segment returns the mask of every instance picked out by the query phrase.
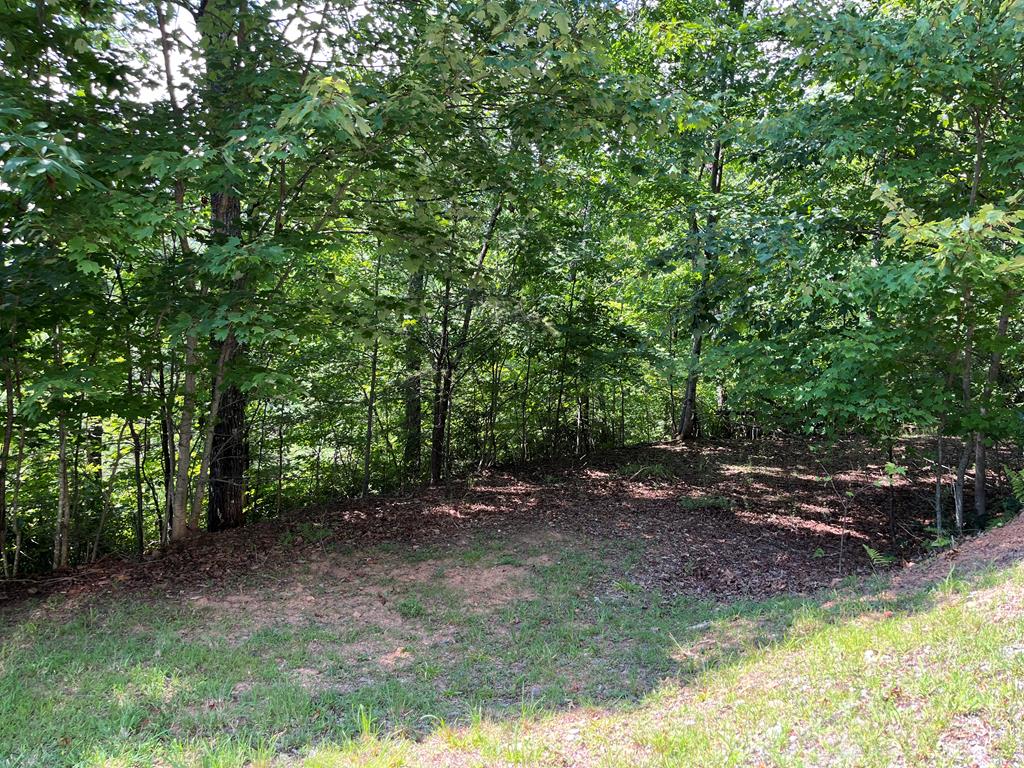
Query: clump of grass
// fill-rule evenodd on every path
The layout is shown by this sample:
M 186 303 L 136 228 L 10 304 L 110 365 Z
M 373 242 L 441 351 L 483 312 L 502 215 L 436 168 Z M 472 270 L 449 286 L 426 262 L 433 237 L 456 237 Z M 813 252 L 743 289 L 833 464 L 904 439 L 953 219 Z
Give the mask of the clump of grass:
M 305 542 L 312 543 L 318 543 L 330 537 L 332 533 L 329 529 L 314 523 L 308 521 L 304 521 L 299 523 L 292 529 L 283 534 L 281 541 L 286 546 L 290 546 L 293 544 Z
M 422 616 L 426 613 L 426 609 L 422 602 L 416 597 L 408 597 L 403 599 L 396 604 L 396 610 L 402 618 L 407 619 L 417 618 Z
M 670 480 L 674 478 L 675 474 L 671 468 L 664 464 L 660 463 L 656 463 L 647 465 L 635 463 L 631 463 L 620 466 L 618 470 L 619 474 L 631 480 Z

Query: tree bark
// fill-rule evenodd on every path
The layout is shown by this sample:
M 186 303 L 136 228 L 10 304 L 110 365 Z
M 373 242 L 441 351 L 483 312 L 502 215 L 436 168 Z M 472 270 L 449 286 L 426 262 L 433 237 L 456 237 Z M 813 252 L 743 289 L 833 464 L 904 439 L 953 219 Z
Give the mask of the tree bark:
M 69 487 L 68 472 L 67 439 L 66 419 L 63 408 L 58 416 L 58 502 L 53 555 L 53 570 L 66 568 L 69 564 L 71 503 Z M 55 337 L 55 362 L 58 369 L 63 368 L 63 349 L 60 329 L 58 328 Z
M 695 329 L 693 335 L 688 375 L 681 414 L 679 422 L 679 439 L 690 440 L 696 438 L 698 431 L 697 389 L 699 381 L 699 376 L 697 370 L 700 358 L 703 340 L 703 335 L 700 331 Z
M 235 123 L 238 105 L 245 98 L 238 88 L 238 52 L 246 46 L 245 20 L 247 16 L 245 0 L 206 0 L 197 24 L 206 61 L 206 104 L 211 131 L 220 140 L 224 140 Z M 217 418 L 213 423 L 213 438 L 210 475 L 210 496 L 207 519 L 208 530 L 215 531 L 243 525 L 246 496 L 245 476 L 249 455 L 246 425 L 247 396 L 235 382 L 224 387 Z M 212 241 L 223 244 L 242 238 L 240 197 L 233 174 L 226 168 L 212 179 L 210 190 Z M 241 348 L 232 328 L 220 345 L 220 355 L 226 371 L 231 371 L 241 356 Z M 235 278 L 232 288 L 244 288 L 245 276 Z
M 379 345 L 379 339 L 375 339 L 371 356 L 370 386 L 367 398 L 367 410 L 366 433 L 364 447 L 364 453 L 362 485 L 361 493 L 363 498 L 369 497 L 374 418 L 374 410 L 376 395 L 376 391 Z
M 433 419 L 431 437 L 430 480 L 432 485 L 437 485 L 442 481 L 444 454 L 444 442 L 447 419 L 447 401 L 445 379 L 448 373 L 449 339 L 449 308 L 451 289 L 451 279 L 446 277 L 443 301 L 441 324 L 441 335 L 434 372 Z
M 987 520 L 987 450 L 985 434 L 980 431 L 975 434 L 975 474 L 974 481 L 975 493 L 974 497 L 975 513 L 978 525 L 983 527 Z M 984 388 L 981 400 L 980 413 L 983 419 L 987 411 L 987 403 L 998 380 L 1001 367 L 1002 351 L 997 347 L 991 354 Z M 996 337 L 997 345 L 1007 336 L 1009 317 L 1008 310 L 1004 310 L 999 319 Z
M 215 426 L 218 420 L 223 394 L 223 382 L 225 373 L 226 359 L 230 349 L 230 345 L 222 345 L 215 369 L 213 380 L 213 386 L 206 433 L 188 521 L 188 528 L 190 532 L 198 531 L 202 508 L 209 483 L 210 470 L 214 448 Z
M 178 431 L 177 464 L 173 488 L 173 500 L 170 517 L 170 539 L 177 542 L 183 539 L 189 534 L 187 528 L 189 472 L 196 394 L 196 352 L 197 340 L 194 332 L 190 331 L 186 341 L 183 401 Z
M 422 332 L 419 306 L 422 301 L 424 286 L 424 274 L 420 269 L 410 273 L 408 287 L 409 299 L 417 308 L 417 322 L 404 328 L 404 344 L 405 380 L 403 384 L 404 410 L 403 437 L 403 468 L 405 481 L 420 479 L 422 440 L 422 342 L 418 335 Z
M 245 475 L 248 464 L 248 444 L 245 436 L 246 424 L 245 417 L 246 397 L 236 384 L 230 384 L 225 388 L 214 430 L 209 491 L 210 498 L 207 510 L 207 527 L 209 531 L 225 530 L 243 525 L 245 520 L 245 502 L 246 496 Z
M 10 461 L 10 451 L 13 437 L 15 417 L 13 360 L 9 356 L 4 358 L 5 419 L 2 448 L 0 455 L 0 553 L 3 553 L 3 560 L 6 572 L 6 549 L 8 529 L 8 496 L 7 492 Z

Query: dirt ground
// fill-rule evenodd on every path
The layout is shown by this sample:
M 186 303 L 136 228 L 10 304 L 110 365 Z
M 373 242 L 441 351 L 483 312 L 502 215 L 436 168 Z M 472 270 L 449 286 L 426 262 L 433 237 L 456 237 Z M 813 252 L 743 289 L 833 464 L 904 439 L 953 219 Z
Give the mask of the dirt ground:
M 49 579 L 0 586 L 0 605 L 18 603 L 23 597 L 56 594 L 74 602 L 94 595 L 132 590 L 251 610 L 245 595 L 230 596 L 234 585 L 256 576 L 274 580 L 276 596 L 288 596 L 275 611 L 307 609 L 380 614 L 374 618 L 387 621 L 388 595 L 355 587 L 390 580 L 417 582 L 441 567 L 429 561 L 413 565 L 360 556 L 364 549 L 387 544 L 442 553 L 458 550 L 481 538 L 509 541 L 513 549 L 542 545 L 547 557 L 564 545 L 585 550 L 613 565 L 611 581 L 627 582 L 636 588 L 722 600 L 808 592 L 880 566 L 870 560 L 868 547 L 900 563 L 923 556 L 934 486 L 926 446 L 920 441 L 903 443 L 895 459 L 909 470 L 889 487 L 883 453 L 859 440 L 817 447 L 794 441 L 766 440 L 698 445 L 660 444 L 608 454 L 575 466 L 544 466 L 517 473 L 495 470 L 466 483 L 366 501 L 353 501 L 296 511 L 282 519 L 254 524 L 240 530 L 203 536 L 144 562 L 109 560 Z M 493 606 L 516 597 L 529 563 L 446 569 L 440 581 L 478 603 Z M 293 576 L 296 568 L 312 573 L 317 582 L 352 586 L 358 597 L 322 608 L 307 584 Z M 898 545 L 892 543 L 888 512 L 891 502 Z M 969 542 L 961 552 L 974 552 Z

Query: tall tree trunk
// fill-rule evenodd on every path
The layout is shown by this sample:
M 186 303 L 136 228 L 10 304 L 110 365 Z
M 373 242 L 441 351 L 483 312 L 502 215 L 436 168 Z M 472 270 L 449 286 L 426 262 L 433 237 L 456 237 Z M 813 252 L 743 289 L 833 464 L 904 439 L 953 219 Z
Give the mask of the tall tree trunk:
M 422 301 L 424 286 L 424 273 L 419 269 L 410 274 L 408 287 L 409 299 L 417 308 L 417 322 L 409 325 L 404 329 L 404 346 L 405 378 L 403 385 L 404 409 L 403 438 L 403 466 L 405 481 L 420 479 L 422 440 L 422 342 L 420 338 L 422 316 L 419 308 Z
M 934 464 L 935 486 L 934 497 L 934 511 L 937 537 L 941 537 L 943 533 L 943 504 L 942 493 L 944 468 L 943 463 L 943 437 L 940 430 L 937 440 L 935 461 Z
M 983 527 L 987 520 L 987 491 L 986 487 L 987 471 L 987 450 L 985 433 L 979 431 L 975 436 L 975 476 L 974 481 L 975 493 L 974 497 L 975 513 L 978 525 Z M 998 381 L 1001 365 L 1002 351 L 998 346 L 1006 336 L 1008 328 L 1009 318 L 1008 310 L 1004 309 L 999 319 L 996 337 L 997 348 L 992 351 L 980 406 L 980 415 L 984 418 L 987 412 L 987 403 Z
M 57 473 L 58 487 L 58 502 L 52 566 L 55 570 L 65 568 L 69 565 L 71 504 L 68 474 L 67 431 L 65 415 L 62 408 L 58 420 L 58 469 Z M 60 329 L 58 327 L 55 337 L 55 362 L 58 370 L 63 369 L 63 349 Z
M 163 497 L 160 502 L 160 510 L 157 520 L 160 545 L 168 543 L 170 536 L 170 523 L 173 513 L 175 481 L 175 460 L 173 436 L 174 431 L 170 397 L 167 387 L 165 365 L 161 363 L 158 375 L 158 383 L 160 402 L 160 417 L 161 463 L 163 482 Z M 172 373 L 172 384 L 174 378 Z
M 7 565 L 6 552 L 8 529 L 8 495 L 7 491 L 10 462 L 10 451 L 14 432 L 15 414 L 14 391 L 14 364 L 12 358 L 8 356 L 3 360 L 4 374 L 5 418 L 2 446 L 0 453 L 0 553 L 2 553 L 5 575 Z
M 435 375 L 435 413 L 431 451 L 431 484 L 440 484 L 444 475 L 448 445 L 450 444 L 450 428 L 449 423 L 452 401 L 454 375 L 466 346 L 473 312 L 477 298 L 472 287 L 468 293 L 462 322 L 458 336 L 453 344 L 450 337 L 449 318 L 451 283 L 450 279 L 446 279 L 443 316 L 441 348 L 438 357 L 439 370 Z M 503 206 L 503 197 L 500 193 L 484 231 L 471 282 L 471 286 L 482 272 Z
M 225 372 L 226 361 L 230 351 L 230 345 L 221 345 L 214 373 L 212 393 L 203 448 L 188 520 L 188 528 L 190 532 L 198 531 L 203 506 L 209 482 L 210 470 L 214 448 L 215 426 L 218 421 L 221 403 L 223 399 L 223 384 Z
M 447 401 L 445 380 L 449 370 L 449 311 L 451 288 L 451 279 L 446 277 L 443 301 L 441 324 L 441 335 L 434 373 L 433 418 L 431 437 L 430 480 L 432 485 L 440 484 L 443 475 L 444 453 L 444 443 L 447 420 Z
M 247 396 L 237 384 L 232 382 L 222 388 L 216 420 L 211 418 L 213 425 L 213 437 L 210 462 L 210 498 L 207 513 L 208 530 L 215 531 L 237 527 L 243 524 L 246 495 L 245 474 L 247 470 L 249 453 L 246 419 Z M 213 207 L 213 232 L 223 238 L 240 237 L 240 203 L 238 198 L 228 193 L 216 193 L 212 195 Z M 223 361 L 224 372 L 229 371 L 241 356 L 241 348 L 232 329 L 224 341 L 220 342 L 219 361 Z
M 245 475 L 248 464 L 248 446 L 246 435 L 245 411 L 247 402 L 245 395 L 236 384 L 231 384 L 225 387 L 214 431 L 209 490 L 210 498 L 207 510 L 207 528 L 211 531 L 230 529 L 244 524 L 245 501 L 246 497 Z
M 278 423 L 277 436 L 277 465 L 276 480 L 275 503 L 275 513 L 279 516 L 282 510 L 283 498 L 284 456 L 284 408 L 282 403 L 281 413 L 281 417 Z
M 569 348 L 568 333 L 563 338 L 558 373 L 557 395 L 555 399 L 551 426 L 550 449 L 552 457 L 557 456 L 561 429 L 561 422 Z M 577 280 L 577 264 L 573 261 L 570 278 L 570 292 L 566 318 L 566 325 L 571 326 L 574 320 Z
M 698 432 L 698 420 L 697 391 L 699 379 L 697 368 L 700 358 L 703 339 L 703 335 L 701 331 L 695 328 L 693 334 L 689 367 L 682 409 L 679 422 L 679 438 L 685 440 L 695 439 Z
M 196 352 L 197 340 L 194 332 L 190 331 L 186 341 L 184 365 L 184 387 L 182 407 L 178 430 L 177 463 L 170 520 L 170 539 L 175 542 L 184 539 L 188 533 L 188 509 L 189 473 L 193 432 L 193 423 L 196 400 Z
M 145 546 L 144 519 L 144 497 L 142 464 L 143 460 L 142 453 L 142 445 L 139 433 L 133 420 L 129 420 L 129 427 L 132 444 L 134 471 L 135 500 L 136 506 L 133 521 L 133 529 L 135 541 L 135 554 L 141 557 L 144 552 Z
M 701 327 L 710 275 L 717 261 L 717 255 L 704 244 L 704 263 L 701 273 L 701 284 L 695 299 L 691 329 L 692 344 L 683 407 L 679 422 L 678 437 L 682 439 L 691 439 L 697 436 L 698 428 L 697 395 L 700 359 L 704 333 Z M 709 191 L 713 197 L 719 195 L 723 187 L 725 148 L 720 134 L 713 142 L 709 184 Z M 719 62 L 721 109 L 724 116 L 728 106 L 725 102 L 725 96 L 734 77 L 733 51 L 729 50 L 723 53 Z M 742 17 L 746 0 L 729 0 L 728 9 L 731 16 Z M 712 230 L 717 223 L 718 215 L 713 209 L 708 215 L 705 232 Z M 697 226 L 695 214 L 691 225 L 696 233 Z M 694 261 L 696 266 L 697 258 L 695 254 Z
M 527 365 L 525 373 L 522 404 L 521 405 L 521 459 L 523 464 L 527 463 L 529 456 L 528 408 L 530 391 L 530 379 L 532 364 L 532 347 L 527 350 Z
M 218 140 L 225 140 L 236 124 L 238 105 L 245 102 L 245 94 L 240 92 L 238 52 L 247 46 L 245 24 L 248 14 L 245 0 L 207 0 L 203 5 L 197 24 L 205 57 L 207 89 L 205 94 L 210 130 Z M 215 531 L 243 525 L 246 496 L 245 475 L 248 463 L 248 448 L 246 424 L 247 396 L 235 382 L 224 387 L 217 418 L 213 424 L 210 478 L 210 495 L 207 520 L 209 530 Z M 211 179 L 210 193 L 212 241 L 223 244 L 242 238 L 240 193 L 236 188 L 237 180 L 227 167 Z M 227 372 L 234 368 L 243 352 L 232 329 L 221 344 L 220 356 Z M 244 275 L 233 282 L 233 289 L 243 289 L 246 281 Z
M 962 352 L 961 385 L 962 408 L 965 416 L 970 409 L 972 400 L 974 340 L 975 328 L 970 315 L 973 304 L 973 293 L 970 285 L 965 282 L 962 293 L 961 311 L 965 326 L 964 344 Z M 962 533 L 965 522 L 964 496 L 967 468 L 974 439 L 973 434 L 964 437 L 964 443 L 954 482 L 954 497 L 957 534 Z
M 14 481 L 10 497 L 10 505 L 8 511 L 8 519 L 15 536 L 13 559 L 10 572 L 11 578 L 16 578 L 18 574 L 19 559 L 21 551 L 21 532 L 18 513 L 18 507 L 20 500 L 25 439 L 25 429 L 22 425 L 18 431 L 17 450 L 15 462 Z M 6 548 L 2 553 L 5 576 L 8 572 L 7 555 Z
M 591 448 L 590 403 L 589 391 L 585 390 L 579 395 L 578 404 L 577 435 L 576 448 L 576 455 L 581 458 L 589 455 Z
M 675 377 L 670 367 L 667 377 L 669 392 L 669 401 L 668 406 L 669 416 L 669 420 L 671 424 L 671 435 L 679 435 L 677 414 L 680 413 L 677 409 L 675 386 Z M 677 332 L 677 314 L 674 310 L 670 312 L 668 328 L 668 347 L 667 351 L 669 359 L 674 359 L 675 353 L 675 343 Z
M 975 107 L 971 111 L 972 122 L 974 130 L 975 147 L 973 168 L 968 206 L 971 213 L 976 210 L 984 162 L 986 136 L 989 120 L 987 116 L 983 119 L 979 108 Z M 984 524 L 987 513 L 986 482 L 987 478 L 987 459 L 984 435 L 979 431 L 974 433 L 973 438 L 975 461 L 975 475 L 974 479 L 975 495 L 974 501 L 976 522 L 979 526 Z M 986 381 L 985 390 L 986 394 L 981 398 L 981 415 L 984 416 L 989 385 Z M 990 364 L 990 374 L 993 370 L 998 373 L 999 359 L 993 352 L 993 358 Z M 1000 319 L 1000 332 L 1005 334 L 1005 323 Z M 969 403 L 969 397 L 965 393 L 965 408 Z M 969 333 L 973 334 L 973 324 L 969 328 Z M 965 354 L 971 353 L 969 345 Z M 969 381 L 964 386 L 969 387 Z M 968 317 L 968 323 L 972 322 Z
M 379 339 L 375 339 L 371 356 L 370 384 L 367 401 L 366 438 L 365 436 L 362 487 L 362 498 L 369 497 L 374 419 L 374 409 L 375 405 L 378 361 Z

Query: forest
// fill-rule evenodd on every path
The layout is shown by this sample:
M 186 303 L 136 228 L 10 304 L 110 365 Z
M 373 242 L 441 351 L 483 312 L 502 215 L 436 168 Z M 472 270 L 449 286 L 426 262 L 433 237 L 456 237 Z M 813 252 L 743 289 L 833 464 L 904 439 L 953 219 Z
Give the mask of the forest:
M 4 416 L 0 444 L 0 695 L 0 765 L 241 765 L 456 764 L 422 749 L 427 715 L 470 725 L 471 765 L 947 765 L 1021 765 L 1024 730 L 980 716 L 1002 762 L 867 744 L 820 762 L 738 742 L 674 741 L 671 729 L 639 752 L 531 753 L 498 704 L 530 699 L 550 715 L 579 683 L 580 702 L 643 701 L 673 662 L 642 651 L 747 618 L 744 599 L 772 625 L 737 637 L 705 636 L 719 661 L 747 657 L 801 623 L 788 601 L 927 558 L 1024 556 L 1024 535 L 1010 521 L 1024 501 L 1024 2 L 1002 0 L 5 0 L 0 6 L 0 350 Z M 361 600 L 379 585 L 393 622 L 376 622 L 397 655 L 349 690 L 309 683 L 313 662 L 288 661 L 311 710 L 223 714 L 201 702 L 266 700 L 250 669 L 214 695 L 179 680 L 186 724 L 135 704 L 101 725 L 83 714 L 113 690 L 130 701 L 152 658 L 129 669 L 135 625 L 159 633 L 177 603 L 228 623 L 262 611 L 276 627 L 375 626 Z M 480 672 L 498 624 L 520 627 L 509 611 L 567 615 L 566 634 L 537 640 L 554 658 L 578 646 L 579 615 L 604 643 L 630 648 L 620 689 L 584 664 L 552 693 L 551 669 L 500 648 Z M 225 594 L 284 595 L 294 567 L 312 567 L 318 590 L 334 578 L 355 590 L 322 616 L 239 604 Z M 65 647 L 38 645 L 41 605 L 96 654 L 55 671 Z M 43 679 L 59 688 L 97 665 L 105 669 L 66 727 Z M 95 627 L 97 606 L 143 594 L 147 615 Z M 455 627 L 455 594 L 502 607 L 474 628 Z M 918 603 L 892 637 L 970 619 L 932 616 Z M 824 633 L 861 610 L 811 600 Z M 462 565 L 437 567 L 431 593 L 415 558 L 444 550 Z M 958 709 L 945 700 L 927 737 L 936 750 Z M 1021 698 L 1003 688 L 989 691 L 1011 721 Z M 620 606 L 616 619 L 578 598 L 576 588 Z M 442 656 L 448 651 L 475 670 L 458 684 Z M 272 643 L 261 623 L 243 641 Z M 994 630 L 1024 636 L 1019 618 Z M 450 597 L 443 631 L 436 599 Z M 335 758 L 310 747 L 337 742 Z M 447 631 L 458 653 L 437 646 Z

